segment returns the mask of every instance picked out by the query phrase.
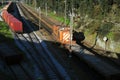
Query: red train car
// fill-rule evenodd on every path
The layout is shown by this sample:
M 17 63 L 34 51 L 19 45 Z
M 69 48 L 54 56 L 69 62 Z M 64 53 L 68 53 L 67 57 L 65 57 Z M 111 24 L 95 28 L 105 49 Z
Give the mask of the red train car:
M 6 17 L 8 14 L 7 10 L 3 10 L 2 12 L 2 16 L 5 21 L 6 21 Z
M 12 2 L 10 1 L 2 10 L 2 14 L 1 15 L 5 22 L 9 25 L 10 29 L 14 32 L 21 33 L 23 32 L 23 29 L 22 22 L 15 18 L 12 14 L 8 13 L 8 11 L 7 11 Z
M 8 14 L 8 16 L 6 20 L 6 21 L 8 24 L 9 26 L 9 24 L 12 18 L 13 20 L 14 16 L 10 14 Z
M 10 28 L 15 32 L 19 33 L 23 32 L 22 24 L 23 23 L 15 18 L 11 18 L 13 19 L 10 19 L 9 24 Z
M 22 22 L 15 18 L 14 16 L 7 12 L 7 10 L 3 10 L 2 12 L 2 16 L 5 22 L 9 25 L 10 29 L 14 32 L 21 33 L 23 32 L 23 29 Z

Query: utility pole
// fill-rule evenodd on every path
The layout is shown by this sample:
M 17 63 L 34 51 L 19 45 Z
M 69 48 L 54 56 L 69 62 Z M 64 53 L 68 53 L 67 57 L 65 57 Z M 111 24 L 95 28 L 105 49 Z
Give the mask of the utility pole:
M 41 8 L 39 6 L 39 31 L 41 28 Z
M 66 25 L 66 15 L 67 5 L 66 7 L 67 0 L 65 0 L 65 12 L 64 10 L 65 14 L 65 27 Z
M 28 0 L 28 4 L 30 5 L 30 0 Z
M 71 56 L 72 48 L 72 40 L 73 32 L 72 34 L 73 30 L 73 4 L 72 6 L 72 10 L 70 14 L 70 53 L 69 57 L 73 57 Z
M 47 17 L 47 3 L 45 3 L 45 5 L 46 15 Z
M 35 11 L 37 8 L 37 4 L 36 0 L 34 0 L 35 2 Z
M 70 15 L 70 48 L 71 50 L 72 42 L 72 38 L 73 34 L 72 36 L 73 26 L 73 9 L 72 7 L 72 11 Z
M 27 0 L 26 1 L 25 3 L 27 4 Z
M 2 1 L 2 8 L 3 6 L 3 0 Z

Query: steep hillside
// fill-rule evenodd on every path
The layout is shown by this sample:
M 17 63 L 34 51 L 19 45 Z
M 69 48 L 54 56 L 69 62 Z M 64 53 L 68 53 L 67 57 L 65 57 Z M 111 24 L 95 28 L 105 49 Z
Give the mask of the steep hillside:
M 114 53 L 116 54 L 112 57 L 118 57 L 115 55 L 120 53 L 120 42 L 119 44 L 120 38 L 120 4 L 120 0 L 32 0 L 29 2 L 25 2 L 27 3 L 37 8 L 37 7 L 41 7 L 42 11 L 43 11 L 49 15 L 52 13 L 52 17 L 56 19 L 60 20 L 66 24 L 65 21 L 64 17 L 66 14 L 67 19 L 67 23 L 69 26 L 69 21 L 70 17 L 69 15 L 73 8 L 74 18 L 74 29 L 78 31 L 82 31 L 84 32 L 86 37 L 85 42 L 89 44 L 92 48 L 99 48 L 105 50 L 110 53 L 112 53 L 109 55 L 113 55 Z M 105 38 L 107 38 L 107 41 L 102 40 Z

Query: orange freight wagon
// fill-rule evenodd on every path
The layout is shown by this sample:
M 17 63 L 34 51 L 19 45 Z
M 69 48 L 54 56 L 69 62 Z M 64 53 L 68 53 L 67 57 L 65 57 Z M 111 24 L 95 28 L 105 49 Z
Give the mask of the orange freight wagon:
M 63 44 L 70 44 L 70 29 L 68 28 L 61 28 L 61 26 L 59 25 L 54 25 L 53 28 L 53 34 L 57 41 Z M 72 41 L 73 44 L 75 44 L 75 41 Z
M 52 29 L 53 29 L 53 33 L 52 33 L 55 37 L 57 40 L 59 35 L 59 30 L 60 26 L 58 25 L 54 25 Z

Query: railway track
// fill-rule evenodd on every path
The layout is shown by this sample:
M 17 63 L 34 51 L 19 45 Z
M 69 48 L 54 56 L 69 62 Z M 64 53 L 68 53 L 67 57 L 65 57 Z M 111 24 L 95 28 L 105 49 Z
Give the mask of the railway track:
M 28 60 L 26 61 L 30 61 L 31 64 L 27 64 L 30 65 L 32 64 L 32 67 L 35 67 L 33 68 L 37 70 L 35 70 L 31 69 L 35 72 L 34 74 L 37 74 L 35 75 L 32 74 L 34 73 L 29 72 L 31 71 L 28 66 L 28 70 L 25 72 L 28 72 L 30 76 L 31 75 L 33 75 L 33 76 L 33 80 L 37 80 L 35 79 L 40 77 L 40 79 L 47 80 L 62 80 L 60 79 L 70 80 L 69 76 L 67 74 L 62 66 L 54 59 L 50 53 L 45 47 L 46 47 L 44 42 L 39 39 L 38 38 L 34 32 L 32 29 L 32 28 L 30 27 L 34 25 L 29 24 L 23 17 L 22 20 L 25 25 L 25 27 L 31 31 L 33 31 L 33 32 L 29 33 L 19 34 L 15 34 L 15 38 L 16 42 L 23 52 L 24 51 L 26 59 Z M 22 69 L 26 66 L 22 65 L 20 66 L 24 67 Z M 26 70 L 25 68 L 24 71 Z M 43 48 L 42 46 L 43 44 Z
M 109 64 L 113 62 L 107 61 L 109 62 L 105 61 L 104 60 L 106 59 L 101 60 L 103 59 L 99 56 L 98 58 L 98 56 L 96 57 L 94 53 L 93 55 L 94 52 L 92 53 L 88 51 L 84 48 L 81 48 L 80 51 L 81 52 L 76 54 L 81 58 L 87 62 L 85 63 L 87 63 L 98 72 L 107 79 L 110 80 L 115 80 L 113 79 L 118 80 L 119 80 L 120 71 L 118 67 L 118 66 L 111 64 L 113 65 Z M 31 12 L 29 13 L 33 15 L 30 16 L 34 16 L 36 19 L 35 14 L 32 14 Z M 46 18 L 45 21 L 47 21 Z M 88 56 L 91 55 L 93 56 Z M 93 57 L 94 55 L 95 57 Z
M 11 65 L 9 66 L 5 64 L 2 64 L 6 67 L 4 69 L 3 66 L 0 66 L 1 71 L 3 69 L 5 73 L 6 73 L 11 76 L 11 80 L 37 80 L 35 79 L 51 80 L 56 79 L 54 80 L 64 79 L 64 76 L 61 75 L 60 71 L 55 68 L 56 64 L 55 66 L 53 63 L 50 63 L 54 61 L 53 60 L 49 60 L 49 57 L 46 52 L 47 50 L 42 52 L 40 51 L 44 50 L 44 47 L 47 47 L 46 46 L 45 44 L 43 48 L 41 45 L 45 43 L 43 42 L 39 39 L 37 37 L 34 33 L 30 33 L 34 31 L 33 29 L 32 31 L 30 27 L 32 27 L 35 25 L 31 24 L 27 24 L 31 22 L 27 21 L 26 22 L 24 18 L 22 18 L 22 20 L 24 23 L 25 30 L 28 29 L 30 29 L 23 34 L 16 34 L 15 36 L 16 42 L 21 49 L 23 52 L 24 50 L 25 59 L 19 64 L 15 65 Z M 86 49 L 81 49 L 81 50 L 80 54 L 76 54 L 83 57 L 85 57 L 83 51 Z M 111 74 L 113 74 L 114 75 L 114 72 L 110 74 L 110 75 L 107 73 L 109 72 L 105 73 L 108 78 Z M 87 60 L 88 61 L 87 64 L 88 62 L 91 66 L 91 61 Z M 86 56 L 90 55 L 94 55 L 90 53 Z M 26 18 L 28 13 L 26 11 Z M 98 69 L 102 71 L 104 69 Z M 31 19 L 34 20 L 34 17 Z M 116 70 L 118 69 L 112 69 L 115 70 L 117 72 Z M 101 73 L 101 74 L 105 74 L 103 73 L 105 72 Z M 47 60 L 44 59 L 48 58 L 47 59 Z M 94 59 L 94 60 L 98 60 L 96 59 Z M 111 72 L 110 70 L 109 73 Z M 31 16 L 33 16 L 32 14 Z M 89 58 L 91 57 L 87 57 Z M 93 59 L 91 59 L 92 61 Z M 62 62 L 64 62 L 63 60 Z M 116 74 L 115 75 L 117 77 Z M 47 19 L 46 20 L 47 22 Z M 43 25 L 44 27 L 44 24 Z
M 23 6 L 19 8 L 22 8 L 22 10 L 24 10 L 25 12 L 24 13 L 26 15 L 26 19 L 29 18 L 30 21 L 36 25 L 39 26 L 39 19 L 41 21 L 41 24 L 43 28 L 47 30 L 51 35 L 53 31 L 52 31 L 52 29 L 51 29 L 52 27 L 55 23 L 53 23 L 51 20 L 47 19 L 44 15 L 43 16 L 39 17 L 39 15 L 37 13 L 32 13 L 32 11 L 24 6 L 23 4 L 18 4 L 19 6 Z M 28 11 L 27 13 L 26 11 Z M 28 15 L 28 14 L 30 14 Z M 29 16 L 30 15 L 30 16 Z
M 55 25 L 59 25 L 59 23 L 56 23 L 47 18 L 48 16 L 47 17 L 41 13 L 41 17 L 40 15 L 41 19 L 44 19 L 47 23 L 48 21 L 51 26 L 55 24 Z M 22 5 L 24 6 L 24 8 L 32 10 L 32 11 L 34 14 L 35 15 L 39 16 L 39 11 L 36 12 L 36 10 L 33 10 L 30 6 L 26 5 Z
M 6 77 L 3 77 L 5 78 L 1 80 L 9 80 L 7 79 L 12 80 L 33 80 L 33 78 L 31 78 L 31 76 L 27 70 L 28 70 L 28 68 L 27 68 L 25 64 L 24 66 L 24 62 L 12 65 L 7 65 L 6 63 L 0 62 L 0 64 L 3 64 L 0 66 L 0 70 L 4 73 L 2 74 L 6 74 L 4 76 L 6 75 Z M 29 69 L 29 70 L 30 70 L 31 69 Z M 1 78 L 0 77 L 0 79 L 1 79 Z M 35 79 L 35 78 L 34 77 L 34 79 Z
M 32 29 L 32 28 L 30 27 L 35 26 L 31 24 L 23 18 L 20 18 L 20 16 L 17 15 L 18 11 L 17 9 L 14 15 L 21 19 L 24 24 L 25 29 L 27 29 L 26 33 L 21 34 L 15 33 L 13 33 L 15 40 L 15 41 L 17 45 L 24 53 L 23 52 L 24 58 L 20 63 L 17 63 L 13 65 L 7 65 L 6 63 L 2 63 L 0 60 L 0 64 L 3 64 L 1 65 L 0 66 L 0 70 L 8 76 L 10 78 L 2 79 L 3 80 L 9 80 L 7 79 L 12 80 L 39 80 L 37 79 L 44 80 L 70 80 L 70 78 L 69 76 L 61 65 L 58 63 L 47 49 L 47 47 L 44 42 L 44 41 L 41 40 Z M 14 8 L 16 9 L 16 7 Z

